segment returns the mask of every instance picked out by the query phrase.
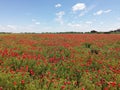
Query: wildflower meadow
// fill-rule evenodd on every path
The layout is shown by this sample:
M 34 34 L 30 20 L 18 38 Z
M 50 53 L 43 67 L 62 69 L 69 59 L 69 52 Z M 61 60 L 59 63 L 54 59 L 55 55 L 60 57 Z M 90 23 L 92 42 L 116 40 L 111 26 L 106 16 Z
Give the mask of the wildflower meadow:
M 0 90 L 120 90 L 120 35 L 118 34 L 1 34 L 0 37 Z

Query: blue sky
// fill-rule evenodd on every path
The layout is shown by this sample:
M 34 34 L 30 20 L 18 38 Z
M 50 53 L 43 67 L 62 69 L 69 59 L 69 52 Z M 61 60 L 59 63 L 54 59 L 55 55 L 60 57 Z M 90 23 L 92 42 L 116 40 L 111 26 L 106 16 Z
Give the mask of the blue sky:
M 120 8 L 119 3 L 120 5 L 120 0 L 0 0 L 0 32 L 63 32 L 70 31 L 85 32 L 90 31 L 94 29 L 98 31 L 107 31 L 115 29 L 120 28 Z

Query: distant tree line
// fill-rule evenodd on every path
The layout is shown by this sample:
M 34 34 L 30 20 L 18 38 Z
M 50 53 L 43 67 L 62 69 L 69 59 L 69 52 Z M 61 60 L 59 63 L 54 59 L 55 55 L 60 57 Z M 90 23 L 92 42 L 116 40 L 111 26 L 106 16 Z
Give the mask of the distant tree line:
M 116 29 L 118 30 L 113 30 L 106 32 L 99 32 L 95 30 L 93 30 L 89 33 L 93 33 L 102 34 L 111 34 L 115 33 L 118 34 L 116 33 L 120 34 L 120 29 Z
M 12 32 L 0 32 L 0 34 L 12 34 Z
M 19 34 L 120 34 L 120 29 L 116 29 L 118 30 L 113 30 L 106 32 L 99 32 L 96 30 L 92 30 L 89 32 L 76 32 L 72 31 L 68 32 L 44 32 L 40 33 L 32 32 L 22 32 Z M 0 32 L 0 34 L 12 34 L 14 32 Z

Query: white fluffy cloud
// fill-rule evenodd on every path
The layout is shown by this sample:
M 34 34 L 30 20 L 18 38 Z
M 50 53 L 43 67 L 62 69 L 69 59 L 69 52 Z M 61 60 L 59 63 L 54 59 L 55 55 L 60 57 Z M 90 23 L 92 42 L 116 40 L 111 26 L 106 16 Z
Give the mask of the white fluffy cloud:
M 6 28 L 15 30 L 16 28 L 16 26 L 12 25 L 7 25 L 7 27 Z
M 94 5 L 92 5 L 88 7 L 79 14 L 80 17 L 85 15 L 86 14 L 90 11 L 94 9 L 96 6 Z
M 25 25 L 10 25 L 12 24 L 4 25 L 0 25 L 0 32 L 12 32 L 16 33 L 23 32 L 34 32 L 36 30 L 37 31 L 38 29 L 38 31 L 42 28 L 38 25 L 35 25 L 40 23 L 37 23 L 35 24 Z
M 55 7 L 58 8 L 62 6 L 61 4 L 56 4 Z
M 65 12 L 63 11 L 59 11 L 61 12 L 56 13 L 56 17 L 57 16 L 55 20 L 59 23 L 62 24 L 63 24 L 64 20 L 63 22 L 63 17 L 65 14 Z
M 109 10 L 104 11 L 104 13 L 108 13 L 112 11 L 113 10 L 107 9 Z
M 84 23 L 88 24 L 92 24 L 94 22 L 90 21 L 87 21 Z
M 103 10 L 100 10 L 95 13 L 93 14 L 95 15 L 99 15 L 103 14 Z
M 16 25 L 12 25 L 8 24 L 10 25 L 0 25 L 0 32 L 16 32 L 18 27 Z
M 113 10 L 107 9 L 109 10 L 100 10 L 93 14 L 96 15 L 102 15 L 102 14 L 111 12 Z
M 65 12 L 63 11 L 59 11 L 61 12 L 56 13 L 57 16 L 61 18 L 63 17 L 64 14 L 65 16 Z
M 72 11 L 75 12 L 75 11 L 84 10 L 86 7 L 87 6 L 83 3 L 79 3 L 75 4 L 72 8 Z
M 39 22 L 35 22 L 36 25 L 39 25 L 41 23 Z

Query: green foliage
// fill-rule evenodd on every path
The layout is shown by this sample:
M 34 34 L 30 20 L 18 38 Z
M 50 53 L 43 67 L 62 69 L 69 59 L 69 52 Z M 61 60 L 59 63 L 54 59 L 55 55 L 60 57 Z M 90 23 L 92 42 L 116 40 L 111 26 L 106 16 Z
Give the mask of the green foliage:
M 83 44 L 85 47 L 86 48 L 91 48 L 92 44 L 91 43 L 87 43 L 87 42 Z

